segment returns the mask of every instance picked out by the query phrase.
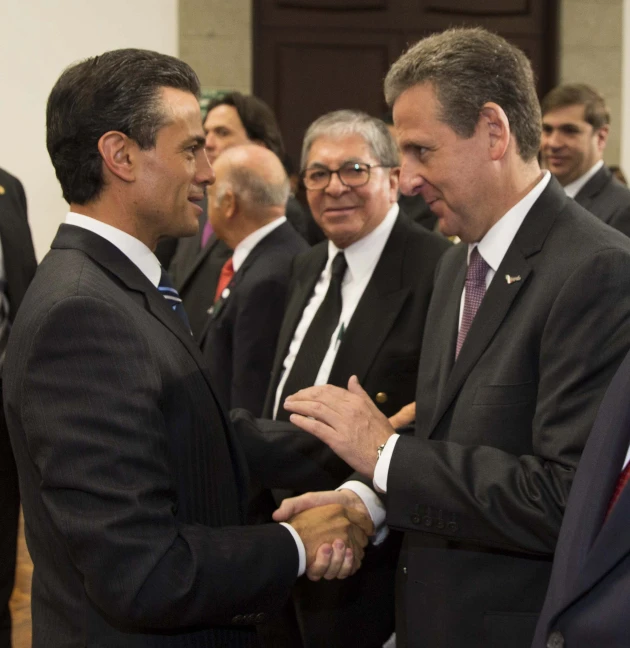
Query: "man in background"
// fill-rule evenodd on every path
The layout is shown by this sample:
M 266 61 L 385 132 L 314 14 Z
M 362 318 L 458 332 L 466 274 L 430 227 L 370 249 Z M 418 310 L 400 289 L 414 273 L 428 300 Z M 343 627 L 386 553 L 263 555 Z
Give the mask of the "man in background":
M 585 84 L 567 84 L 556 87 L 547 94 L 542 102 L 542 123 L 541 152 L 543 163 L 559 181 L 567 195 L 603 221 L 630 236 L 630 190 L 616 179 L 604 163 L 603 156 L 609 135 L 610 114 L 603 98 L 595 89 Z
M 207 361 L 212 384 L 226 409 L 245 408 L 257 417 L 261 415 L 267 389 L 279 331 L 284 312 L 292 260 L 295 255 L 308 249 L 308 245 L 287 220 L 285 214 L 286 203 L 289 193 L 289 182 L 281 162 L 274 153 L 263 147 L 250 144 L 230 148 L 222 153 L 213 164 L 217 181 L 208 189 L 208 213 L 216 236 L 233 251 L 232 257 L 225 262 L 215 294 L 214 305 L 205 331 L 202 335 L 202 348 Z
M 34 275 L 37 264 L 27 217 L 27 206 L 24 190 L 19 180 L 0 168 L 0 373 L 3 369 L 5 352 L 12 322 L 28 286 Z M 11 647 L 11 618 L 8 606 L 14 584 L 17 534 L 20 499 L 17 474 L 3 409 L 0 412 L 0 648 Z M 0 407 L 3 398 L 0 393 Z M 3 384 L 0 376 L 0 389 Z

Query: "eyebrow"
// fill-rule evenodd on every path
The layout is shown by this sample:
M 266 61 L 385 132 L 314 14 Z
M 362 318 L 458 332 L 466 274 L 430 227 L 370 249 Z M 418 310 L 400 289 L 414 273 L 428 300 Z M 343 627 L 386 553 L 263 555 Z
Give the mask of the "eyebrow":
M 340 167 L 347 164 L 351 164 L 358 163 L 371 165 L 371 162 L 365 162 L 362 158 L 358 157 L 353 157 L 345 159 L 341 162 Z M 325 164 L 316 161 L 309 164 L 307 168 L 315 168 L 313 167 L 322 168 L 329 168 Z
M 193 144 L 198 144 L 196 145 L 203 146 L 205 143 L 205 137 L 200 135 L 194 135 L 184 141 L 183 146 L 183 148 L 187 148 L 189 146 Z

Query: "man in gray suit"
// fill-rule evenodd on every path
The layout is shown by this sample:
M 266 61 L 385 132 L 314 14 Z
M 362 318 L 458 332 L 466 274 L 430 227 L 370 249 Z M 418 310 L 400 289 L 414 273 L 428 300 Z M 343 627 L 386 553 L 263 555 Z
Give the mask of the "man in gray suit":
M 282 605 L 299 573 L 305 569 L 313 578 L 346 576 L 357 566 L 366 538 L 341 509 L 322 509 L 310 518 L 295 517 L 286 528 L 276 524 L 245 526 L 247 467 L 226 415 L 217 401 L 176 291 L 152 252 L 160 237 L 194 235 L 205 188 L 215 178 L 205 154 L 196 75 L 183 61 L 154 52 L 130 49 L 109 52 L 68 67 L 52 89 L 47 108 L 47 146 L 70 211 L 28 290 L 14 324 L 6 356 L 4 390 L 7 422 L 19 475 L 28 544 L 34 563 L 32 595 L 33 646 L 205 646 L 255 646 L 255 627 Z
M 478 28 L 450 30 L 421 40 L 393 65 L 385 81 L 386 98 L 392 106 L 402 154 L 401 187 L 405 193 L 421 193 L 438 217 L 441 232 L 459 236 L 465 244 L 447 250 L 438 267 L 421 350 L 416 397 L 417 410 L 415 434 L 398 435 L 352 377 L 347 390 L 331 386 L 311 387 L 285 401 L 293 422 L 319 437 L 359 472 L 372 491 L 362 494 L 366 501 L 383 493 L 388 525 L 406 532 L 397 573 L 396 614 L 397 646 L 444 648 L 530 647 L 550 574 L 551 562 L 573 475 L 605 390 L 630 345 L 630 240 L 597 220 L 568 197 L 555 179 L 539 169 L 540 111 L 530 64 L 524 53 L 500 37 Z M 360 502 L 348 489 L 286 501 L 275 519 L 314 503 L 333 501 Z
M 568 84 L 553 88 L 542 101 L 542 123 L 541 152 L 543 163 L 559 181 L 567 195 L 603 221 L 630 236 L 630 190 L 616 179 L 604 163 L 603 156 L 609 134 L 610 114 L 603 98 L 594 88 L 584 84 Z

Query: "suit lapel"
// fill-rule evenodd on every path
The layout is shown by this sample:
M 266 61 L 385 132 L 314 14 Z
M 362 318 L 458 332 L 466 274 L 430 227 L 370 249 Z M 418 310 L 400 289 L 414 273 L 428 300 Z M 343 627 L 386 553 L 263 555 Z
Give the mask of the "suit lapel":
M 355 310 L 338 350 L 329 378 L 329 383 L 344 387 L 349 375 L 356 374 L 361 382 L 367 374 L 372 363 L 395 322 L 404 303 L 409 296 L 411 289 L 402 285 L 402 265 L 405 258 L 408 227 L 403 219 L 399 215 L 370 280 Z
M 542 194 L 530 210 L 509 247 L 484 297 L 452 370 L 446 379 L 428 433 L 431 434 L 455 399 L 460 389 L 480 358 L 489 346 L 502 323 L 510 311 L 517 296 L 530 282 L 530 274 L 532 270 L 530 257 L 534 256 L 540 251 L 557 215 L 566 202 L 566 196 L 557 182 L 552 178 Z M 461 292 L 452 296 L 450 317 L 458 319 Z M 445 367 L 454 357 L 454 345 L 446 347 L 453 354 L 441 360 Z M 520 277 L 520 280 L 508 282 L 506 276 Z M 463 282 L 459 285 L 463 288 Z
M 612 174 L 606 166 L 603 166 L 584 186 L 575 196 L 575 201 L 586 209 L 589 209 L 595 198 L 611 180 Z
M 328 247 L 327 242 L 323 242 L 311 249 L 309 259 L 294 280 L 279 335 L 272 373 L 272 377 L 278 376 L 287 353 L 294 334 L 320 275 L 324 268 L 328 257 Z M 278 386 L 276 381 L 274 388 Z

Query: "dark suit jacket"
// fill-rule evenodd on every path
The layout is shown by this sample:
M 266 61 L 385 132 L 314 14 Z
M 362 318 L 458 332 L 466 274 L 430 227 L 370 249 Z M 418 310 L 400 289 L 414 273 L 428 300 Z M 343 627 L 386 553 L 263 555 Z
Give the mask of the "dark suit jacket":
M 215 304 L 203 336 L 202 347 L 209 371 L 212 386 L 220 401 L 227 409 L 246 408 L 256 416 L 261 415 L 270 376 L 278 335 L 284 312 L 292 259 L 298 253 L 308 249 L 308 245 L 289 223 L 285 222 L 262 239 L 251 251 L 229 285 L 229 295 Z
M 7 285 L 7 296 L 9 303 L 9 320 L 12 322 L 26 290 L 35 272 L 37 265 L 27 218 L 26 200 L 23 188 L 19 180 L 0 168 L 0 241 L 2 245 L 2 255 Z M 10 634 L 11 630 L 8 603 L 13 587 L 14 580 L 16 543 L 19 508 L 18 480 L 3 413 L 0 410 L 0 646 L 10 646 L 11 642 Z M 2 402 L 0 394 L 0 409 Z
M 433 287 L 433 276 L 438 259 L 450 245 L 446 239 L 411 222 L 400 214 L 341 342 L 328 382 L 345 388 L 351 375 L 355 374 L 373 400 L 379 392 L 386 395 L 387 401 L 376 403 L 389 416 L 413 400 L 420 348 L 426 315 Z M 394 629 L 394 572 L 400 541 L 399 534 L 393 533 L 381 547 L 370 547 L 359 573 L 344 581 L 297 582 L 293 592 L 306 648 L 381 647 Z M 271 383 L 266 400 L 265 416 L 271 415 L 283 361 L 303 312 L 327 260 L 329 246 L 326 242 L 295 258 L 288 303 L 278 342 Z M 329 448 L 316 443 L 315 460 L 327 473 L 336 475 L 339 483 L 352 473 L 352 469 L 338 458 Z M 301 483 L 300 493 L 312 489 L 316 484 L 305 476 Z M 251 459 L 254 454 L 247 443 L 249 463 L 260 464 Z M 321 482 L 318 489 L 328 488 L 328 484 Z M 264 452 L 265 461 L 270 461 L 270 453 Z M 296 445 L 300 444 L 301 435 L 296 434 Z M 307 450 L 300 446 L 300 452 L 307 456 Z
M 598 217 L 604 222 L 630 236 L 630 190 L 615 178 L 605 165 L 591 178 L 575 197 L 576 202 Z
M 201 235 L 206 218 L 204 213 L 200 218 L 200 225 L 196 236 L 180 239 L 170 264 L 169 269 L 176 287 L 179 292 L 190 321 L 192 332 L 199 341 L 207 323 L 209 311 L 212 307 L 221 270 L 224 264 L 232 256 L 232 250 L 213 234 L 204 248 L 201 250 Z M 289 221 L 301 235 L 306 230 L 307 219 L 313 220 L 294 198 L 290 198 L 287 204 L 286 216 Z
M 386 395 L 386 402 L 377 402 L 378 407 L 389 417 L 403 406 L 413 401 L 420 348 L 426 314 L 433 287 L 433 276 L 438 259 L 450 245 L 446 239 L 412 223 L 402 212 L 398 217 L 371 278 L 361 298 L 340 344 L 329 378 L 330 384 L 346 387 L 351 375 L 356 374 L 364 388 L 374 400 L 379 392 Z M 328 243 L 324 242 L 295 258 L 284 320 L 281 328 L 263 415 L 266 419 L 272 417 L 277 387 L 283 371 L 283 363 L 301 317 L 328 258 Z
M 561 648 L 563 638 L 567 648 L 589 648 L 593 647 L 620 648 L 627 646 L 630 635 L 630 620 L 627 607 L 630 579 L 630 488 L 625 488 L 606 519 L 606 511 L 622 469 L 630 441 L 630 355 L 627 355 L 606 393 L 580 462 L 568 502 L 556 550 L 548 593 L 537 627 L 534 648 L 545 648 L 549 639 L 555 637 L 556 643 L 550 646 Z
M 603 224 L 568 198 L 553 177 L 526 217 L 509 248 L 481 304 L 457 359 L 454 363 L 459 308 L 466 270 L 467 246 L 458 246 L 446 252 L 437 270 L 435 288 L 427 320 L 417 386 L 417 426 L 415 437 L 401 437 L 396 445 L 389 471 L 387 490 L 387 523 L 406 532 L 399 568 L 397 628 L 398 646 L 488 648 L 529 646 L 549 578 L 552 557 L 574 472 L 603 394 L 630 345 L 630 240 Z
M 33 646 L 248 646 L 253 632 L 244 626 L 262 622 L 268 613 L 281 606 L 297 576 L 298 553 L 291 535 L 278 525 L 244 526 L 248 478 L 242 452 L 211 389 L 200 352 L 186 328 L 159 293 L 133 263 L 107 240 L 80 228 L 62 224 L 50 252 L 40 266 L 15 321 L 6 358 L 5 409 L 20 478 L 28 544 L 34 563 L 32 596 Z

